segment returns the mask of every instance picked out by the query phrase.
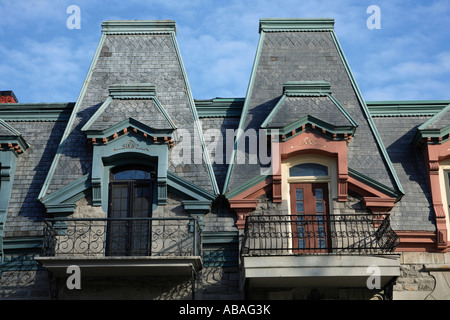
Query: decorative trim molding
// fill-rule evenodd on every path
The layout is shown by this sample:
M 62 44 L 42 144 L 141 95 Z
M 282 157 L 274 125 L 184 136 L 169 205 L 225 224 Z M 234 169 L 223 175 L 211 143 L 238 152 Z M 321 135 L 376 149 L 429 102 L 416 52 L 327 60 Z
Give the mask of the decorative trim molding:
M 249 186 L 246 190 L 230 199 L 229 197 L 230 208 L 234 210 L 237 214 L 237 218 L 236 225 L 238 229 L 244 229 L 245 225 L 246 218 L 251 212 L 255 210 L 258 204 L 258 198 L 270 190 L 272 186 L 273 179 L 268 176 L 260 176 L 259 179 L 254 179 L 251 181 L 254 185 Z M 261 179 L 265 179 L 261 181 Z
M 322 18 L 263 18 L 265 19 L 260 19 L 259 32 L 271 32 L 294 31 L 330 31 L 334 30 L 334 19 Z
M 135 20 L 123 21 L 114 20 L 110 21 L 106 21 L 101 24 L 102 29 L 102 33 L 107 34 L 151 34 L 172 33 L 176 33 L 176 25 L 175 21 L 165 20 Z
M 242 113 L 242 109 L 245 98 L 215 98 L 208 100 L 194 100 L 196 109 L 198 114 L 199 118 L 214 117 L 240 117 Z
M 440 112 L 444 108 L 449 104 L 450 104 L 450 100 L 425 100 L 423 101 L 366 101 L 366 104 L 370 113 L 372 117 L 393 117 L 416 116 L 433 116 Z
M 444 210 L 441 192 L 442 189 L 445 189 L 445 186 L 441 186 L 439 175 L 439 162 L 446 159 L 450 158 L 450 140 L 449 140 L 441 144 L 427 144 L 423 150 L 425 160 L 428 174 L 432 200 L 436 222 L 436 245 L 439 250 L 445 250 L 449 245 L 448 241 L 447 218 Z
M 281 160 L 300 154 L 319 154 L 338 159 L 337 160 L 338 194 L 338 201 L 343 202 L 347 201 L 347 185 L 348 175 L 347 152 L 347 142 L 339 140 L 334 141 L 327 139 L 320 135 L 313 132 L 306 131 L 293 137 L 293 138 L 279 143 L 279 159 L 271 161 L 279 166 L 273 169 L 273 180 L 277 181 L 276 186 L 273 190 L 274 202 L 281 202 Z M 272 150 L 276 150 L 275 146 L 272 146 Z M 279 142 L 274 141 L 272 144 Z
M 397 230 L 395 231 L 400 238 L 400 243 L 396 250 L 398 252 L 436 252 L 436 233 L 429 231 L 405 231 Z
M 10 122 L 19 121 L 28 121 L 32 122 L 36 121 L 40 122 L 49 121 L 68 121 L 70 114 L 73 109 L 75 103 L 71 102 L 66 103 L 20 103 L 2 104 L 0 111 L 0 119 Z

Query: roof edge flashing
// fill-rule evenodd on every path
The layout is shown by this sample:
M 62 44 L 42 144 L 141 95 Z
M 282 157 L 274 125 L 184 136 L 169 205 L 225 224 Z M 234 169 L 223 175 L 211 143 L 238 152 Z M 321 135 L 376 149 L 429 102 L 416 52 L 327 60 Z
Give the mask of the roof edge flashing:
M 334 31 L 334 19 L 328 18 L 264 18 L 260 19 L 259 32 L 263 31 L 266 32 L 272 32 L 295 31 Z
M 155 34 L 170 33 L 174 32 L 176 35 L 176 22 L 171 20 L 128 20 L 124 21 L 113 20 L 109 21 L 104 21 L 101 25 L 102 29 L 102 33 L 109 34 Z

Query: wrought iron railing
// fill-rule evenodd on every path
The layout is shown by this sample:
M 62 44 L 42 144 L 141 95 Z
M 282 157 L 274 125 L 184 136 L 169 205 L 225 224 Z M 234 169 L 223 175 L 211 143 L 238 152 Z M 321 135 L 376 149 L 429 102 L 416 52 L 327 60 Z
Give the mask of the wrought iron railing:
M 380 216 L 368 214 L 350 214 L 346 215 L 266 215 L 255 216 L 251 215 L 247 217 L 241 251 L 241 255 L 277 255 L 323 253 L 349 253 L 354 254 L 375 253 L 386 253 L 393 252 L 399 243 L 399 238 L 390 225 L 389 215 Z
M 93 256 L 202 256 L 202 235 L 197 218 L 143 218 L 65 219 L 49 219 L 45 221 L 43 251 L 41 256 L 72 256 L 76 257 Z

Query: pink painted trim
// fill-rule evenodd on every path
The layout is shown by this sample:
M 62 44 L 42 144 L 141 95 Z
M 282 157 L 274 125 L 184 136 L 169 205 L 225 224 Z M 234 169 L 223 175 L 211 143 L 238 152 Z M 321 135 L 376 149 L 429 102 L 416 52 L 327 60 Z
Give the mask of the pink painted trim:
M 278 168 L 274 168 L 274 181 L 280 181 L 280 185 L 273 189 L 274 198 L 281 200 L 281 159 L 286 159 L 301 154 L 318 154 L 338 159 L 337 160 L 338 192 L 338 201 L 343 202 L 347 201 L 347 183 L 348 175 L 347 152 L 347 141 L 336 140 L 336 141 L 327 139 L 322 136 L 312 132 L 307 131 L 295 136 L 288 140 L 279 143 L 279 151 Z M 276 150 L 273 146 L 272 150 Z
M 436 144 L 434 145 L 428 144 L 424 150 L 424 156 L 425 160 L 428 165 L 427 168 L 434 212 L 436 220 L 436 245 L 439 250 L 447 250 L 449 245 L 448 236 L 447 223 L 442 199 L 441 190 L 446 188 L 445 186 L 441 186 L 439 176 L 439 162 L 444 160 L 450 158 L 450 140 L 440 144 Z
M 400 238 L 400 243 L 395 252 L 435 252 L 437 251 L 442 252 L 442 251 L 446 252 L 450 251 L 448 247 L 443 250 L 437 250 L 436 245 L 436 233 L 428 231 L 395 231 Z

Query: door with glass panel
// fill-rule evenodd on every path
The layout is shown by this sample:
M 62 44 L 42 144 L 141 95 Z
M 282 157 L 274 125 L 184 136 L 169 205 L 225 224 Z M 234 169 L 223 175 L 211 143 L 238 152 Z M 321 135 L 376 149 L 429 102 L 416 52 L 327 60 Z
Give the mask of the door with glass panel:
M 290 183 L 290 191 L 293 243 L 294 252 L 301 253 L 311 253 L 328 252 L 330 245 L 330 240 L 328 236 L 329 207 L 328 204 L 328 188 L 327 183 Z
M 142 256 L 151 255 L 151 220 L 145 218 L 150 218 L 152 214 L 154 179 L 155 174 L 151 168 L 135 166 L 136 167 L 121 167 L 111 172 L 109 188 L 109 208 L 108 215 L 109 219 L 107 229 L 107 239 L 106 254 L 110 256 Z

